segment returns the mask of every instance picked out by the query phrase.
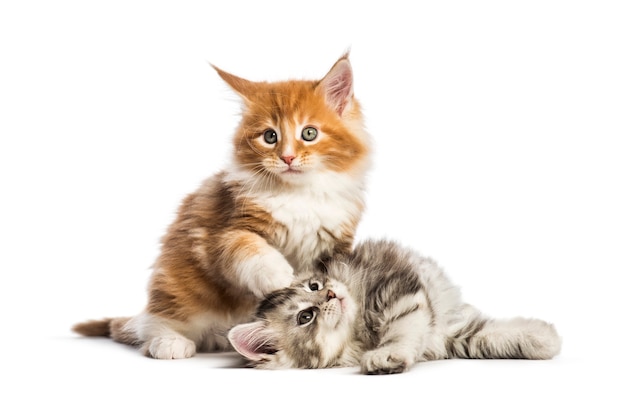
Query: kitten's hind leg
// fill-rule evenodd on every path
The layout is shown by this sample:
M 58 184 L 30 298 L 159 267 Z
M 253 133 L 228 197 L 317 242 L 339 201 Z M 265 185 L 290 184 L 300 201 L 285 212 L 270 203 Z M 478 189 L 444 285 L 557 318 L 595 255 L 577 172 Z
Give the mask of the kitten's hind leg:
M 488 319 L 483 317 L 474 309 L 468 306 L 465 311 L 469 313 L 468 318 L 461 327 L 456 329 L 455 333 L 448 339 L 448 350 L 451 355 L 456 357 L 482 359 L 549 359 L 555 356 L 560 352 L 561 340 L 553 325 L 541 320 L 521 317 L 505 320 Z
M 183 328 L 183 324 L 174 320 L 169 320 L 147 313 L 142 313 L 129 321 L 127 325 L 133 327 L 143 342 L 141 349 L 146 356 L 158 359 L 175 359 L 188 358 L 195 355 L 197 346 L 195 341 L 190 339 L 182 334 L 183 331 L 177 330 L 177 326 Z
M 193 356 L 196 351 L 196 343 L 173 329 L 172 320 L 166 320 L 146 313 L 131 318 L 129 317 L 108 318 L 100 320 L 93 320 L 77 324 L 72 329 L 83 336 L 107 336 L 118 342 L 135 346 L 141 346 L 141 349 L 146 356 L 161 359 L 172 359 L 187 358 Z

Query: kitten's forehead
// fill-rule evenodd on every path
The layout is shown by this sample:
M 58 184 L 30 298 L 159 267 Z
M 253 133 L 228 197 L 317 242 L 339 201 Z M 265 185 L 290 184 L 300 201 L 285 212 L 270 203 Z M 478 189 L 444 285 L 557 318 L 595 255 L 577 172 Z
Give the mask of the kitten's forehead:
M 257 309 L 257 316 L 261 318 L 265 318 L 273 312 L 280 308 L 294 309 L 298 309 L 303 300 L 303 296 L 305 299 L 307 294 L 301 286 L 294 286 L 296 287 L 291 287 L 280 289 L 269 294 L 261 301 Z
M 314 273 L 307 273 L 299 275 L 294 281 L 294 286 L 304 286 L 316 281 L 323 282 L 326 280 L 326 275 L 320 272 L 316 272 Z
M 294 82 L 268 83 L 261 87 L 245 104 L 243 116 L 248 125 L 265 125 L 269 127 L 280 128 L 302 124 L 308 124 L 313 120 L 325 121 L 332 118 L 328 108 L 322 96 L 314 92 L 314 83 L 307 81 L 296 81 Z

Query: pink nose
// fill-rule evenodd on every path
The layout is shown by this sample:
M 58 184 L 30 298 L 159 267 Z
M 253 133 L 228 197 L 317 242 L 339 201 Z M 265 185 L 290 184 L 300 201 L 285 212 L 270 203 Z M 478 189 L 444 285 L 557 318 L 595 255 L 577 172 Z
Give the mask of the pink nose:
M 291 165 L 293 161 L 295 158 L 295 156 L 281 156 L 281 158 L 287 165 Z

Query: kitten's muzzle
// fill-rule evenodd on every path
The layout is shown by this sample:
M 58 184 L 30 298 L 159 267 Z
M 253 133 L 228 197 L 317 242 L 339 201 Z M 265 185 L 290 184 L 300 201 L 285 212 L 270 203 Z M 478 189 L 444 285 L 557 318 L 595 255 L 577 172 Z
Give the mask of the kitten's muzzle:
M 331 300 L 332 299 L 337 297 L 335 293 L 331 290 L 329 290 L 327 296 L 327 301 Z

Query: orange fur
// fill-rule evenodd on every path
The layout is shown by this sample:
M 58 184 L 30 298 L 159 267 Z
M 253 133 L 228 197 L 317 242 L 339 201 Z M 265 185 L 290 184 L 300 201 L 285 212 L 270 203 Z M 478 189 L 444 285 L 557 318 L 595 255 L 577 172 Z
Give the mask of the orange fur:
M 86 336 L 111 336 L 121 342 L 141 345 L 147 355 L 159 358 L 190 357 L 195 351 L 188 340 L 202 351 L 229 348 L 225 335 L 230 326 L 249 320 L 260 297 L 276 288 L 289 285 L 293 275 L 310 269 L 331 255 L 350 251 L 364 206 L 364 180 L 369 164 L 369 144 L 359 105 L 352 93 L 352 74 L 348 56 L 344 54 L 321 81 L 293 80 L 281 82 L 252 82 L 215 68 L 218 73 L 243 99 L 242 120 L 233 138 L 233 164 L 206 180 L 197 191 L 186 197 L 162 240 L 161 254 L 156 261 L 148 289 L 149 300 L 144 313 L 129 319 L 108 319 L 78 324 L 73 330 Z M 303 127 L 313 127 L 320 135 L 310 142 L 299 135 Z M 266 130 L 275 130 L 278 139 L 274 145 L 264 140 Z

